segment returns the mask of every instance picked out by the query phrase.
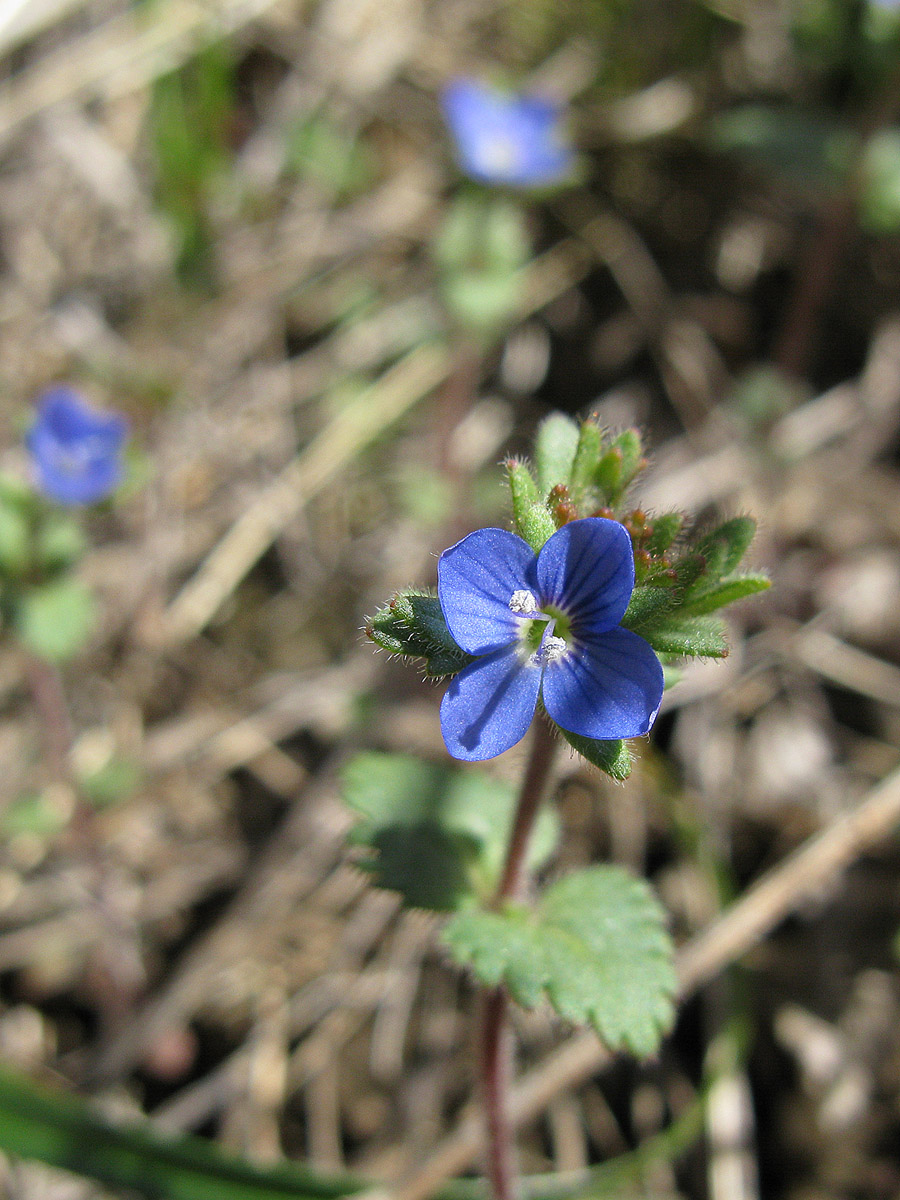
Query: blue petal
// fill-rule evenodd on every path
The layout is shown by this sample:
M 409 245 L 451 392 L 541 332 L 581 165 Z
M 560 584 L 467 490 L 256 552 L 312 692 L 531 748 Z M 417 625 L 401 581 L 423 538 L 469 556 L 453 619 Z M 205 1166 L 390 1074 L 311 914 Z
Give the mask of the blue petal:
M 527 186 L 552 182 L 567 174 L 571 166 L 572 154 L 560 135 L 560 108 L 551 101 L 538 97 L 519 97 L 497 91 L 475 80 L 459 78 L 453 81 L 444 89 L 442 100 L 445 116 L 454 138 L 461 167 L 471 177 L 487 183 Z
M 127 422 L 120 414 L 97 411 L 91 408 L 69 387 L 57 387 L 44 393 L 39 402 L 37 418 L 25 441 L 32 457 L 38 486 L 46 495 L 63 504 L 91 504 L 109 495 L 122 479 L 120 454 L 127 432 Z
M 67 442 L 76 441 L 86 438 L 96 438 L 115 450 L 123 443 L 127 432 L 127 421 L 120 414 L 98 411 L 86 403 L 74 389 L 59 385 L 44 392 L 38 402 L 38 424 L 43 426 L 59 440 Z
M 510 612 L 509 601 L 516 590 L 536 590 L 533 579 L 534 553 L 524 541 L 508 531 L 494 528 L 476 530 L 442 553 L 438 565 L 438 594 L 443 614 L 453 638 L 464 651 L 471 654 L 483 654 L 517 640 L 521 618 Z
M 525 734 L 533 717 L 542 675 L 541 667 L 523 663 L 517 646 L 503 648 L 469 665 L 451 683 L 443 698 L 440 713 L 442 734 L 449 753 L 455 758 L 467 761 L 479 761 L 495 757 L 517 743 Z
M 569 615 L 576 638 L 613 628 L 620 622 L 627 608 L 634 586 L 634 558 L 630 536 L 620 523 L 602 518 L 587 518 L 566 524 L 551 536 L 540 551 L 536 569 L 541 604 L 557 606 Z
M 657 715 L 663 691 L 663 672 L 659 661 L 649 644 L 633 632 L 618 627 L 586 639 L 545 669 L 542 694 L 547 713 L 557 725 L 578 735 L 598 739 L 617 739 L 641 735 L 648 731 Z

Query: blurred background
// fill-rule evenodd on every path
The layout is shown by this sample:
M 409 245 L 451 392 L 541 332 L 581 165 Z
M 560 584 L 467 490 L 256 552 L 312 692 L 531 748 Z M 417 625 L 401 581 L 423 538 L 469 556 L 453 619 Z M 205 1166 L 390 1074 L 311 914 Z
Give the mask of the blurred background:
M 26 1072 L 270 1163 L 282 1156 L 395 1181 L 454 1129 L 470 1095 L 473 989 L 439 949 L 435 921 L 370 888 L 344 843 L 352 819 L 340 802 L 339 772 L 349 753 L 370 747 L 443 758 L 435 688 L 364 640 L 364 621 L 400 585 L 434 583 L 435 554 L 472 527 L 508 522 L 500 459 L 526 450 L 537 421 L 555 409 L 642 431 L 653 457 L 637 498 L 645 509 L 682 507 L 699 523 L 748 512 L 761 522 L 752 565 L 772 573 L 772 592 L 735 608 L 728 660 L 692 663 L 671 693 L 631 780 L 621 788 L 562 753 L 555 796 L 566 837 L 551 871 L 610 858 L 649 874 L 683 943 L 766 869 L 855 806 L 899 762 L 900 712 L 900 11 L 851 0 L 57 0 L 1 0 L 0 18 L 0 468 L 25 478 L 23 441 L 36 393 L 60 380 L 131 422 L 128 479 L 113 501 L 86 517 L 92 547 L 80 571 L 100 600 L 90 646 L 61 668 L 74 733 L 70 759 L 87 807 L 54 767 L 19 646 L 0 645 L 0 1059 Z M 529 1174 L 619 1164 L 583 1194 L 706 1197 L 890 1197 L 900 1192 L 900 852 L 882 841 L 683 1006 L 678 1024 L 653 1063 L 619 1060 L 588 1079 L 562 1083 L 520 1138 Z M 440 89 L 459 74 L 540 90 L 562 104 L 580 166 L 571 185 L 526 200 L 535 260 L 522 271 L 519 320 L 484 355 L 461 343 L 439 303 L 430 246 L 461 181 L 440 111 Z M 99 1186 L 10 1156 L 0 1169 L 5 1196 L 33 1200 L 106 1196 Z M 517 1016 L 521 1067 L 539 1065 L 572 1034 L 545 1010 Z M 520 747 L 491 765 L 501 778 L 517 778 Z

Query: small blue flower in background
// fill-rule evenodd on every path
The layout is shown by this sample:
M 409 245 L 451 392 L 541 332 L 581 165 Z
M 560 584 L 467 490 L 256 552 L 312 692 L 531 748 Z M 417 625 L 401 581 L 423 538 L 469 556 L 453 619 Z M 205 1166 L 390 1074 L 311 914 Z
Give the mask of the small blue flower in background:
M 461 649 L 479 657 L 454 679 L 441 702 L 441 727 L 447 749 L 457 759 L 473 761 L 493 758 L 520 741 L 531 723 L 540 694 L 549 717 L 564 730 L 593 739 L 618 739 L 646 734 L 656 717 L 663 691 L 663 673 L 659 660 L 646 640 L 620 626 L 634 587 L 634 560 L 630 536 L 620 523 L 602 518 L 586 518 L 566 524 L 550 537 L 537 556 L 519 536 L 493 527 L 473 532 L 441 555 L 438 567 L 438 596 L 449 630 Z
M 443 111 L 455 142 L 460 166 L 472 178 L 485 183 L 518 187 L 538 186 L 558 182 L 570 172 L 573 162 L 573 154 L 563 135 L 561 109 L 555 102 L 536 96 L 517 96 L 497 91 L 475 80 L 459 78 L 447 85 L 442 94 Z
M 65 505 L 88 505 L 106 498 L 122 480 L 121 454 L 128 430 L 126 419 L 117 413 L 101 412 L 87 405 L 73 389 L 61 386 L 47 390 L 39 399 L 37 417 L 27 435 L 26 443 L 31 456 L 39 489 L 48 497 Z

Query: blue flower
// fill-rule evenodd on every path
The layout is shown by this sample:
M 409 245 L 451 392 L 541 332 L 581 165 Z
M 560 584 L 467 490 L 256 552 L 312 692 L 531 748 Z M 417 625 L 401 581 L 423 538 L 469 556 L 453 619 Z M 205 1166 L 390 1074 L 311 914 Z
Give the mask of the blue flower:
M 656 717 L 663 690 L 662 666 L 647 641 L 620 626 L 634 587 L 634 560 L 630 536 L 620 523 L 599 517 L 568 522 L 549 538 L 537 556 L 519 536 L 492 527 L 473 532 L 441 555 L 438 567 L 438 595 L 447 627 L 462 650 L 478 657 L 453 680 L 441 703 L 441 731 L 450 754 L 459 759 L 476 761 L 495 757 L 518 742 L 529 728 L 540 695 L 548 715 L 562 729 L 591 739 L 617 739 L 646 734 Z
M 47 390 L 38 400 L 38 416 L 27 435 L 26 442 L 36 474 L 38 487 L 47 497 L 66 505 L 87 505 L 106 498 L 122 480 L 121 452 L 127 435 L 127 422 L 120 414 L 99 412 L 87 405 L 73 389 L 61 386 Z
M 522 187 L 538 186 L 557 182 L 571 171 L 574 156 L 561 131 L 561 108 L 550 100 L 535 96 L 517 96 L 499 92 L 477 81 L 460 78 L 451 82 L 443 91 L 442 103 L 445 116 L 455 141 L 460 167 L 471 177 L 484 183 Z

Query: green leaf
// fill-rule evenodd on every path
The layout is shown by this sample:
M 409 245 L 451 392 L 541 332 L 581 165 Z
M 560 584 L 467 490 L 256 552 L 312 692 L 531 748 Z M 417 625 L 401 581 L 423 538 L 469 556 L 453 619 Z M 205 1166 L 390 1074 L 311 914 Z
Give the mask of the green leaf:
M 807 112 L 784 105 L 746 104 L 719 115 L 710 123 L 709 134 L 713 147 L 717 150 L 736 153 L 793 182 L 820 188 L 836 186 L 846 175 L 855 144 L 855 134 L 825 113 Z
M 27 515 L 17 506 L 0 502 L 0 573 L 8 578 L 21 576 L 28 570 L 31 558 L 31 533 Z
M 442 297 L 447 308 L 455 320 L 461 325 L 478 333 L 489 333 L 502 328 L 513 320 L 518 310 L 520 295 L 520 281 L 517 275 L 510 271 L 496 269 L 488 270 L 474 270 L 456 271 L 444 279 L 441 286 Z
M 11 1154 L 40 1161 L 97 1180 L 113 1189 L 117 1195 L 134 1194 L 152 1200 L 333 1200 L 363 1189 L 365 1183 L 351 1176 L 323 1176 L 297 1163 L 282 1162 L 264 1168 L 221 1151 L 215 1144 L 200 1138 L 159 1131 L 147 1120 L 112 1121 L 83 1100 L 39 1085 L 4 1067 L 0 1071 L 0 1149 Z
M 71 566 L 86 552 L 87 544 L 83 531 L 76 521 L 68 517 L 52 514 L 38 531 L 36 546 L 36 560 L 43 571 L 56 572 Z
M 698 615 L 710 613 L 722 607 L 766 590 L 772 585 L 769 578 L 760 574 L 748 574 L 726 578 L 718 584 L 686 600 L 685 610 L 693 615 Z
M 701 538 L 692 549 L 706 560 L 703 574 L 706 579 L 719 579 L 735 570 L 752 541 L 756 531 L 756 522 L 750 517 L 743 516 L 730 519 Z
M 627 1047 L 639 1056 L 653 1053 L 672 1020 L 676 980 L 664 914 L 647 883 L 616 866 L 599 866 L 573 873 L 548 888 L 534 912 L 515 904 L 498 913 L 465 909 L 449 920 L 442 937 L 459 963 L 470 966 L 481 982 L 493 987 L 504 981 L 514 998 L 525 1007 L 535 1007 L 544 992 L 558 1015 L 575 1023 L 590 1023 L 610 1048 Z
M 442 767 L 410 756 L 371 752 L 354 757 L 343 773 L 344 800 L 361 818 L 353 833 L 353 841 L 377 852 L 362 864 L 373 872 L 377 885 L 401 892 L 407 905 L 449 912 L 474 893 L 485 897 L 493 893 L 501 873 L 515 806 L 515 791 L 510 785 L 481 771 Z M 540 813 L 529 849 L 528 864 L 532 869 L 541 866 L 554 850 L 558 835 L 557 820 L 549 808 Z
M 409 589 L 397 593 L 386 607 L 378 611 L 366 627 L 366 635 L 380 647 L 392 653 L 425 659 L 427 675 L 437 678 L 457 673 L 474 659 L 459 648 L 449 632 L 436 593 L 426 589 Z
M 95 606 L 92 593 L 79 581 L 66 577 L 23 592 L 17 597 L 13 618 L 17 633 L 24 644 L 38 656 L 51 661 L 68 659 L 82 649 L 93 627 L 95 618 Z
M 52 789 L 48 791 L 28 794 L 19 797 L 6 807 L 0 815 L 0 828 L 5 836 L 12 837 L 22 834 L 34 835 L 40 837 L 53 837 L 66 827 L 71 816 L 71 812 Z
M 729 650 L 725 628 L 719 618 L 703 616 L 699 617 L 680 618 L 672 623 L 643 629 L 641 636 L 645 638 L 656 652 L 684 656 L 707 657 L 727 657 Z
M 567 485 L 570 478 L 579 438 L 579 427 L 572 419 L 560 413 L 553 413 L 541 422 L 536 433 L 535 446 L 535 459 L 538 487 L 541 498 L 545 499 L 552 488 L 560 484 Z
M 601 740 L 588 738 L 560 729 L 561 734 L 577 753 L 615 780 L 621 782 L 628 778 L 632 769 L 633 761 L 628 742 L 621 740 Z

